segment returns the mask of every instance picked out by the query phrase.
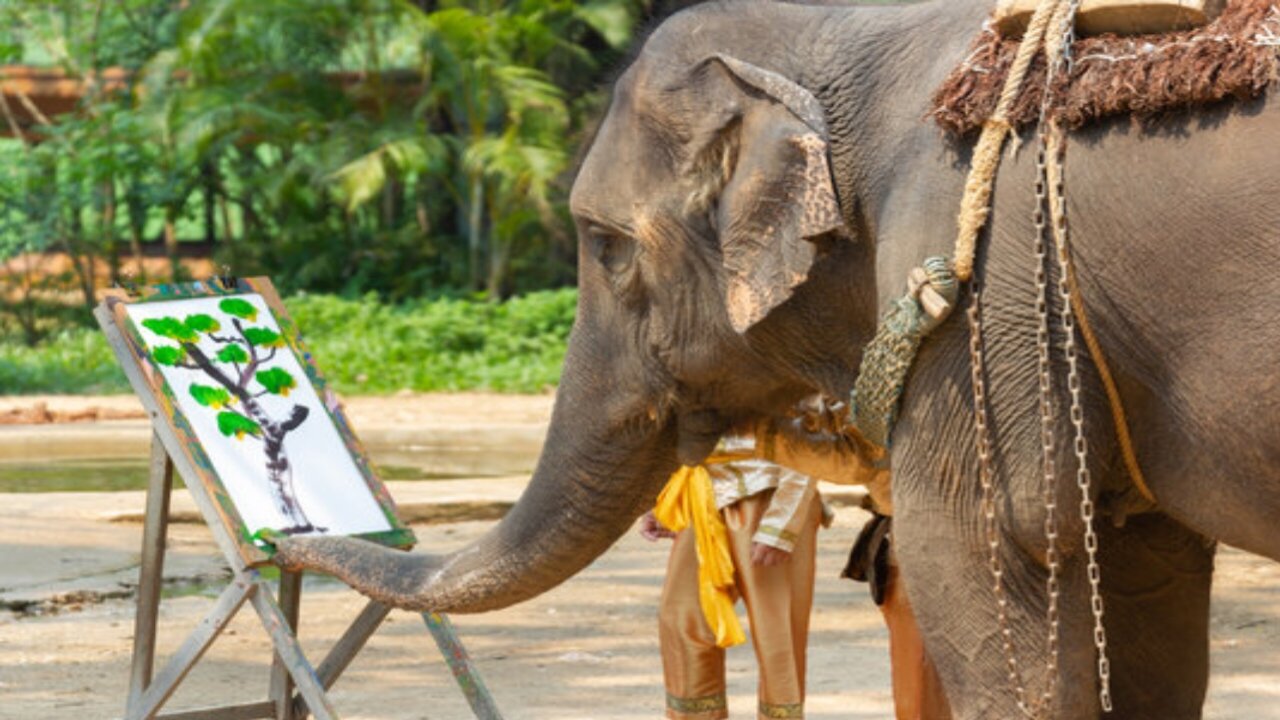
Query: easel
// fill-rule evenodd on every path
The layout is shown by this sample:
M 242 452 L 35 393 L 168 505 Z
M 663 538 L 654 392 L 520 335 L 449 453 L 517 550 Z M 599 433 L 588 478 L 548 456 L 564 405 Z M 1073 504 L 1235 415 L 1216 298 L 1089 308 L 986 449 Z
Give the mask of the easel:
M 152 421 L 153 433 L 131 670 L 125 720 L 248 720 L 252 719 L 301 720 L 309 716 L 324 720 L 340 717 L 326 694 L 387 616 L 392 608 L 370 600 L 317 668 L 310 663 L 296 639 L 302 586 L 302 573 L 280 571 L 277 596 L 259 569 L 271 565 L 268 557 L 231 531 L 226 507 L 201 481 L 196 461 L 136 363 L 137 344 L 126 338 L 115 318 L 115 310 L 109 298 L 94 313 Z M 206 615 L 159 671 L 154 673 L 156 636 L 174 469 L 180 473 L 232 571 L 232 580 Z M 251 604 L 272 642 L 274 654 L 267 700 L 162 714 L 161 709 L 202 656 L 245 604 Z M 499 711 L 447 616 L 425 612 L 422 618 L 478 720 L 502 720 Z M 250 286 L 232 279 L 229 286 L 269 294 L 268 302 L 279 303 L 267 281 Z M 412 533 L 404 528 L 400 536 L 407 537 L 412 543 Z
M 310 715 L 320 720 L 339 717 L 326 694 L 391 611 L 388 606 L 370 600 L 317 668 L 312 666 L 300 648 L 295 633 L 299 615 L 302 573 L 280 572 L 278 597 L 258 570 L 239 563 L 239 554 L 229 556 L 235 576 L 211 609 L 161 670 L 153 675 L 158 616 L 174 465 L 158 436 L 153 438 L 129 690 L 125 720 L 246 720 L 256 718 L 300 720 Z M 245 603 L 250 602 L 271 638 L 275 651 L 268 700 L 164 714 L 157 714 L 189 672 Z M 478 720 L 501 720 L 502 716 L 447 616 L 424 612 L 423 619 Z M 217 522 L 208 525 L 216 535 L 223 530 Z

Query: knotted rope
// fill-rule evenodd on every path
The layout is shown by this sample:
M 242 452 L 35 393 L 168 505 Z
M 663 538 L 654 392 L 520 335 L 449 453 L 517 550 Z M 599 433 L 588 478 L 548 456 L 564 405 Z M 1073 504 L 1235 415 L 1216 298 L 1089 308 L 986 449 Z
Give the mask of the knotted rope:
M 1063 37 L 1046 35 L 1049 28 L 1063 27 L 1073 9 L 1072 0 L 1042 0 L 1036 7 L 1017 52 L 995 110 L 985 122 L 981 135 L 974 149 L 957 219 L 958 232 L 950 267 L 944 258 L 928 258 L 922 268 L 913 269 L 907 295 L 896 300 L 880 321 L 876 334 L 866 348 L 851 398 L 851 418 L 865 438 L 883 449 L 888 447 L 907 375 L 923 338 L 950 314 L 958 294 L 958 283 L 972 279 L 977 239 L 989 216 L 992 190 L 1005 140 L 1012 128 L 1009 115 L 1036 54 L 1043 49 L 1052 56 L 1064 52 Z
M 985 122 L 982 133 L 974 150 L 957 220 L 958 230 L 953 258 L 955 277 L 962 282 L 969 280 L 972 275 L 977 239 L 989 216 L 992 189 L 1005 139 L 1012 128 L 1008 116 L 1017 98 L 1029 68 L 1036 55 L 1045 45 L 1047 27 L 1060 27 L 1065 13 L 1070 11 L 1070 0 L 1042 0 L 1036 7 L 1019 47 L 995 110 Z M 1060 40 L 1049 38 L 1047 48 L 1061 51 Z
M 900 398 L 905 388 L 906 378 L 923 338 L 949 315 L 957 300 L 959 286 L 944 257 L 931 257 L 908 275 L 908 293 L 896 300 L 880 321 L 876 334 L 866 348 L 851 398 L 851 418 L 864 438 L 880 448 L 889 447 L 893 427 L 896 421 Z

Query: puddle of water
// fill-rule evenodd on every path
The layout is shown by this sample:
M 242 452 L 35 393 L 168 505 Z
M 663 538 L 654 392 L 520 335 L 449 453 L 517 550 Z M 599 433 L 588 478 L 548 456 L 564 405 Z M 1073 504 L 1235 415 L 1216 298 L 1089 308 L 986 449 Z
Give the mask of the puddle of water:
M 108 491 L 137 490 L 146 488 L 149 469 L 149 464 L 146 460 L 92 459 L 66 459 L 36 463 L 30 462 L 0 463 L 0 492 L 13 493 L 44 492 Z M 179 477 L 176 486 L 183 487 Z

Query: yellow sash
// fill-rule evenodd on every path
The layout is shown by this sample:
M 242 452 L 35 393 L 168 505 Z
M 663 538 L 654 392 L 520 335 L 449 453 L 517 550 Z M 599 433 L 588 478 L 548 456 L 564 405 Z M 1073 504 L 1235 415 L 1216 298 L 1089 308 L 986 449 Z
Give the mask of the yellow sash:
M 678 532 L 692 524 L 695 535 L 698 564 L 699 597 L 704 616 L 715 635 L 718 647 L 727 647 L 745 642 L 745 636 L 736 615 L 731 590 L 734 585 L 734 567 L 729 548 L 728 531 L 717 508 L 712 483 L 705 465 L 734 459 L 718 454 L 699 466 L 683 466 L 673 474 L 658 498 L 654 516 L 668 529 Z

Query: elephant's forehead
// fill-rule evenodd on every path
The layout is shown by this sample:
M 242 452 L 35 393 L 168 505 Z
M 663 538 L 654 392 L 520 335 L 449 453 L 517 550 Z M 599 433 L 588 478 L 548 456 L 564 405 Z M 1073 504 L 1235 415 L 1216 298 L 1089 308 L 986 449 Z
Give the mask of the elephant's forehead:
M 615 93 L 614 100 L 581 166 L 570 196 L 570 209 L 578 216 L 621 224 L 627 224 L 635 211 L 662 189 L 661 184 L 671 182 L 671 152 L 663 140 L 636 110 L 628 93 Z

